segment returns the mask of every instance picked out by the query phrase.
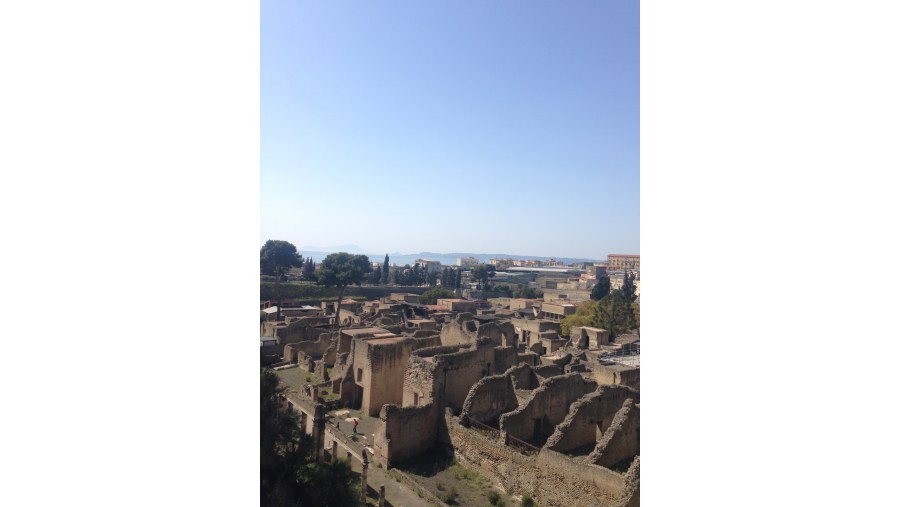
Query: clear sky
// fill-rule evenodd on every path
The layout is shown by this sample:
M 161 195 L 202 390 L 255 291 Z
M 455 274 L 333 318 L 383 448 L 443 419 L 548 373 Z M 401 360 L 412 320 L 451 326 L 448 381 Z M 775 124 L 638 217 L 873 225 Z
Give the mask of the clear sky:
M 368 252 L 473 252 L 604 259 L 608 253 L 639 253 L 639 2 L 631 0 L 549 1 L 329 1 L 263 0 L 261 7 L 261 243 L 270 238 L 291 241 L 298 247 L 355 244 Z

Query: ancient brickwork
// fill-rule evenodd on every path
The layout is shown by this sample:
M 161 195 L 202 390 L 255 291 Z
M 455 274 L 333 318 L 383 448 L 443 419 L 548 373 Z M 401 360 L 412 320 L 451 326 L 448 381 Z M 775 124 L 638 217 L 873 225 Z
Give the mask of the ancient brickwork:
M 595 381 L 586 379 L 580 374 L 575 373 L 551 378 L 545 381 L 541 386 L 534 390 L 531 399 L 514 411 L 500 416 L 500 429 L 519 439 L 527 441 L 532 440 L 539 441 L 542 446 L 543 441 L 553 433 L 556 426 L 566 418 L 571 404 L 585 395 L 597 389 L 598 385 Z
M 525 455 L 506 445 L 500 439 L 493 439 L 475 430 L 463 427 L 457 418 L 445 413 L 446 437 L 454 449 L 456 457 L 466 465 L 477 467 L 481 472 L 499 481 L 508 492 L 517 495 L 530 495 L 542 507 L 569 507 L 573 506 L 612 507 L 623 494 L 625 483 L 623 475 L 595 465 L 580 462 L 561 454 L 545 450 L 536 455 Z
M 637 400 L 639 393 L 626 386 L 602 386 L 596 391 L 586 395 L 572 404 L 566 417 L 556 428 L 545 444 L 545 448 L 564 453 L 569 451 L 587 446 L 595 447 L 600 435 L 607 431 L 613 423 L 614 418 L 627 399 Z
M 383 339 L 356 339 L 353 348 L 353 366 L 356 383 L 363 389 L 361 411 L 373 416 L 379 413 L 381 406 L 388 403 L 401 404 L 403 400 L 403 391 L 404 373 L 411 353 L 416 343 L 416 339 L 408 338 L 385 338 Z
M 380 422 L 376 427 L 373 448 L 376 460 L 386 467 L 391 466 L 421 453 L 434 446 L 437 440 L 439 411 L 436 405 L 432 403 L 424 406 L 412 407 L 399 407 L 393 404 L 383 405 L 379 414 Z
M 603 435 L 593 452 L 588 456 L 587 462 L 606 467 L 610 467 L 624 460 L 630 459 L 639 454 L 639 439 L 640 417 L 639 406 L 635 405 L 634 401 L 630 399 L 625 401 L 622 407 L 616 414 L 609 428 Z

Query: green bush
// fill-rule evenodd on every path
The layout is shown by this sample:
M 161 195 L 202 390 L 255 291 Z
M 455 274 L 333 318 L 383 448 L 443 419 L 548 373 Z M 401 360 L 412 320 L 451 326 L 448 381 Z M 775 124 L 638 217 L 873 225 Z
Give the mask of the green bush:
M 458 493 L 455 487 L 452 487 L 449 491 L 441 495 L 440 498 L 441 500 L 449 505 L 456 505 L 457 503 Z
M 491 505 L 496 506 L 500 500 L 500 494 L 495 491 L 490 491 L 487 496 L 488 500 Z
M 534 501 L 530 496 L 526 495 L 522 498 L 521 506 L 524 507 L 536 507 L 536 505 Z

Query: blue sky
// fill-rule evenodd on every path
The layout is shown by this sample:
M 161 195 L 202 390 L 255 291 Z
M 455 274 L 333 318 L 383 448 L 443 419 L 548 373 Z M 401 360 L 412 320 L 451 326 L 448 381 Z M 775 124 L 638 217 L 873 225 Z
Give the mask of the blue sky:
M 268 0 L 261 2 L 261 243 L 268 239 L 286 239 L 299 247 L 355 244 L 370 252 L 491 252 L 545 256 L 603 258 L 610 253 L 639 253 L 639 5 L 637 1 L 489 1 L 371 2 Z

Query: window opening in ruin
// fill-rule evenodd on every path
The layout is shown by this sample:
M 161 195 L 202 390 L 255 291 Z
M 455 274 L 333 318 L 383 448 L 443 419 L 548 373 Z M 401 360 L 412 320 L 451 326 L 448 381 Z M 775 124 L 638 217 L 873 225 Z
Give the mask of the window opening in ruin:
M 414 406 L 418 406 L 419 404 L 419 395 L 418 393 L 414 393 Z
M 362 379 L 362 370 L 363 369 L 359 368 L 357 370 L 357 381 L 361 381 Z

